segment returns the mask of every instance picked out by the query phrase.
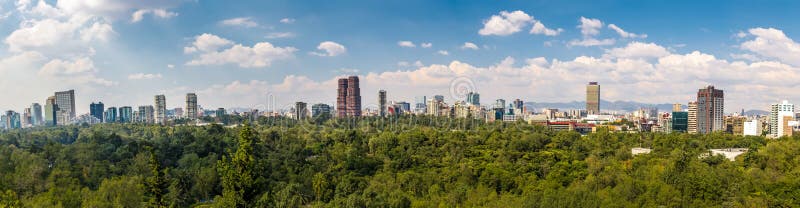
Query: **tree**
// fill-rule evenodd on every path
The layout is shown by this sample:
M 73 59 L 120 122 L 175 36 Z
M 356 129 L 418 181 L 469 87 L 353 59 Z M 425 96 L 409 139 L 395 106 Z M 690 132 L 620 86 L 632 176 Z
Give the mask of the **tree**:
M 155 152 L 152 148 L 148 148 L 150 152 L 150 157 L 149 164 L 151 171 L 151 175 L 147 178 L 146 182 L 147 186 L 147 194 L 150 198 L 148 205 L 150 207 L 166 207 L 167 203 L 164 200 L 168 183 L 165 177 L 166 170 L 162 170 L 161 165 Z
M 220 202 L 223 207 L 247 207 L 253 200 L 257 194 L 253 188 L 255 159 L 253 153 L 253 143 L 255 135 L 251 126 L 247 122 L 239 133 L 238 147 L 232 157 L 229 158 L 225 156 L 220 160 L 218 164 L 223 190 Z

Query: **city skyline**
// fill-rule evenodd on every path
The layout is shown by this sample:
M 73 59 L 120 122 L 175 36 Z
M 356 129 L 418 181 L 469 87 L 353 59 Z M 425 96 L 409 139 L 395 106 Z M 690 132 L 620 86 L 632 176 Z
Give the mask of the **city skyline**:
M 451 82 L 460 78 L 470 79 L 484 100 L 515 99 L 536 102 L 567 102 L 585 100 L 584 83 L 596 81 L 603 85 L 602 100 L 653 103 L 684 103 L 692 98 L 698 86 L 713 85 L 726 91 L 725 112 L 747 109 L 768 110 L 770 105 L 781 100 L 799 100 L 794 87 L 800 85 L 800 46 L 797 42 L 800 23 L 791 20 L 800 16 L 790 10 L 796 2 L 636 2 L 608 1 L 609 5 L 589 8 L 570 2 L 509 2 L 479 1 L 463 5 L 430 1 L 407 1 L 383 4 L 359 3 L 360 7 L 347 7 L 353 2 L 317 2 L 314 6 L 290 1 L 254 2 L 248 6 L 211 2 L 165 1 L 134 4 L 123 1 L 102 1 L 96 5 L 81 4 L 77 1 L 60 0 L 56 1 L 0 1 L 0 39 L 0 92 L 9 98 L 0 103 L 0 109 L 22 112 L 33 103 L 43 103 L 56 91 L 75 89 L 76 115 L 89 113 L 88 104 L 102 101 L 107 107 L 153 105 L 153 95 L 166 95 L 166 108 L 183 107 L 185 93 L 196 92 L 202 106 L 232 108 L 236 107 L 265 109 L 273 96 L 278 107 L 291 106 L 295 102 L 336 104 L 336 80 L 347 75 L 359 75 L 364 107 L 377 106 L 379 88 L 387 90 L 387 101 L 413 101 L 416 96 L 449 95 Z M 205 8 L 219 8 L 206 15 Z M 772 9 L 757 10 L 756 4 Z

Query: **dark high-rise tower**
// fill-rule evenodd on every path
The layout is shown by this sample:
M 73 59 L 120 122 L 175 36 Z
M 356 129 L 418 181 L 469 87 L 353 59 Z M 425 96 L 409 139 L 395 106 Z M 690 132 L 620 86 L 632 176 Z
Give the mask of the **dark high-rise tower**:
M 714 89 L 714 86 L 708 86 L 705 88 L 699 89 L 697 95 L 697 131 L 700 133 L 711 133 L 711 132 L 724 130 L 723 110 L 724 108 L 724 97 L 723 90 Z
M 361 98 L 360 93 L 359 80 L 357 76 L 351 76 L 347 78 L 343 78 L 338 80 L 337 102 L 337 113 L 339 117 L 354 116 L 361 116 Z
M 347 97 L 347 116 L 361 116 L 361 98 L 360 93 L 359 80 L 358 76 L 348 76 Z
M 382 117 L 386 116 L 387 110 L 387 106 L 386 91 L 384 90 L 379 90 L 378 95 L 379 111 L 379 115 Z
M 342 78 L 338 80 L 337 101 L 336 109 L 338 118 L 339 117 L 346 117 L 347 115 L 347 101 L 346 103 L 347 95 L 348 79 L 346 78 Z

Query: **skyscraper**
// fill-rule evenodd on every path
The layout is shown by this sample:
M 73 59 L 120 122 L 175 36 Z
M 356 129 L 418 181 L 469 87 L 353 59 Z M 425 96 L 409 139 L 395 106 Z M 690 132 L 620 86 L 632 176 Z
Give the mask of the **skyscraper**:
M 75 99 L 74 90 L 69 90 L 67 91 L 55 92 L 55 103 L 58 107 L 58 111 L 56 112 L 57 122 L 59 125 L 63 125 L 67 124 L 76 117 L 75 103 Z
M 355 117 L 361 116 L 361 104 L 360 87 L 359 80 L 358 76 L 349 76 L 348 79 L 347 102 L 347 106 L 348 116 L 357 116 Z
M 23 127 L 28 126 L 33 126 L 33 125 L 31 121 L 31 114 L 32 116 L 31 109 L 29 108 L 25 108 L 22 115 L 21 119 L 21 123 Z
M 129 123 L 133 121 L 133 111 L 132 107 L 128 106 L 124 106 L 119 108 L 119 122 L 124 123 Z
M 90 115 L 100 120 L 100 122 L 103 122 L 104 110 L 105 108 L 103 102 L 95 103 L 94 102 L 90 104 Z
M 426 96 L 417 96 L 415 99 L 415 110 L 417 114 L 423 114 L 427 111 L 426 104 L 427 100 Z
M 705 88 L 699 89 L 697 95 L 697 133 L 710 133 L 716 131 L 720 131 L 724 130 L 724 122 L 723 118 L 724 104 L 724 97 L 723 90 L 714 89 L 714 86 L 708 86 Z
M 381 117 L 385 117 L 386 115 L 387 108 L 386 91 L 384 90 L 379 90 L 378 95 L 379 112 L 379 114 Z
M 479 106 L 480 106 L 480 97 L 479 93 L 473 92 L 469 92 L 466 97 L 466 104 L 470 105 Z
M 32 115 L 31 116 L 32 125 L 37 126 L 43 125 L 42 110 L 42 108 L 40 104 L 38 103 L 33 103 L 31 106 Z
M 331 107 L 328 105 L 323 103 L 320 103 L 312 105 L 312 111 L 311 115 L 314 119 L 315 118 L 328 114 L 326 115 L 330 115 Z
M 495 104 L 494 108 L 502 108 L 504 109 L 505 107 L 505 103 L 507 102 L 503 99 L 497 99 Z
M 45 103 L 44 116 L 45 125 L 48 126 L 53 126 L 57 125 L 57 114 L 59 111 L 58 107 L 56 104 L 56 100 L 55 96 L 52 96 L 48 97 Z
M 226 108 L 218 108 L 215 113 L 215 117 L 218 118 L 220 118 L 224 117 L 227 113 L 225 109 Z
M 438 102 L 444 102 L 444 96 L 442 95 L 434 95 L 434 100 Z
M 107 123 L 113 123 L 117 121 L 117 108 L 115 107 L 108 107 L 104 114 L 104 121 Z
M 522 110 L 524 105 L 524 102 L 523 101 L 519 99 L 515 99 L 513 102 L 513 109 L 518 110 Z
M 586 108 L 587 114 L 591 115 L 594 114 L 599 114 L 600 112 L 600 85 L 596 82 L 590 82 L 586 87 Z
M 307 103 L 303 102 L 297 102 L 295 103 L 294 114 L 294 118 L 298 120 L 303 120 L 307 118 L 308 112 L 307 107 Z
M 792 136 L 792 130 L 790 126 L 788 126 L 788 122 L 794 120 L 794 105 L 785 100 L 780 103 L 772 104 L 769 119 L 769 126 L 770 130 L 769 135 L 773 138 L 777 138 L 783 136 Z
M 342 78 L 338 80 L 337 99 L 337 104 L 336 108 L 337 112 L 337 117 L 346 117 L 347 115 L 347 93 L 348 81 L 346 78 Z
M 138 121 L 144 123 L 154 123 L 154 108 L 151 104 L 146 106 L 139 106 L 138 109 L 138 113 L 139 118 L 137 118 Z
M 6 111 L 5 118 L 5 125 L 6 129 L 16 129 L 21 128 L 21 122 L 19 113 L 9 110 L 10 111 Z
M 347 78 L 342 78 L 338 80 L 337 101 L 337 114 L 339 117 L 354 116 L 361 116 L 361 98 L 360 93 L 359 80 L 358 76 L 351 76 Z
M 166 115 L 166 100 L 164 95 L 156 95 L 155 98 L 155 122 L 159 124 L 163 124 L 165 123 L 167 118 Z
M 197 119 L 198 114 L 197 95 L 194 93 L 188 93 L 186 96 L 186 118 L 191 119 Z
M 688 103 L 687 126 L 687 132 L 690 133 L 698 133 L 697 118 L 697 109 L 698 107 L 697 102 L 690 102 Z
M 672 112 L 672 129 L 670 130 L 677 132 L 687 132 L 688 130 L 688 112 L 678 111 L 676 112 Z

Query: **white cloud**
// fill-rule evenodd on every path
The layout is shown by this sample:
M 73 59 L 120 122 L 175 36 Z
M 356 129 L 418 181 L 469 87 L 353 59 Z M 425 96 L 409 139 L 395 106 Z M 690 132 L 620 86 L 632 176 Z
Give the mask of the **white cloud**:
M 445 50 L 441 50 L 437 51 L 438 54 L 447 56 L 448 54 L 449 56 L 449 52 Z
M 178 13 L 165 10 L 166 9 L 140 9 L 131 14 L 131 22 L 139 22 L 143 19 L 146 14 L 152 14 L 154 18 L 155 17 L 162 19 L 167 19 L 178 16 Z
M 295 19 L 291 18 L 284 18 L 280 20 L 280 22 L 286 24 L 290 24 L 295 22 Z
M 615 31 L 623 38 L 647 38 L 647 34 L 638 34 L 630 33 L 625 31 L 621 28 L 614 24 L 609 24 L 608 27 L 609 28 Z
M 95 40 L 104 41 L 109 41 L 113 35 L 117 35 L 110 24 L 94 22 L 91 27 L 83 29 L 80 32 L 81 39 L 86 42 L 89 42 Z
M 252 27 L 257 27 L 258 25 L 259 24 L 254 21 L 253 21 L 251 17 L 237 17 L 239 18 L 234 18 L 223 20 L 219 24 L 230 26 L 239 26 L 251 28 Z
M 51 61 L 46 64 L 42 67 L 38 73 L 41 75 L 71 75 L 96 71 L 93 61 L 87 57 L 83 57 L 72 61 L 68 61 L 57 59 Z
M 581 31 L 582 35 L 586 37 L 587 36 L 593 36 L 599 34 L 599 30 L 603 27 L 604 23 L 598 19 L 589 18 L 583 17 L 581 17 L 580 20 L 581 24 L 577 27 L 581 29 Z
M 317 48 L 318 50 L 323 51 L 323 53 L 317 52 L 311 52 L 312 55 L 323 56 L 330 56 L 328 57 L 337 56 L 346 53 L 347 50 L 346 47 L 338 43 L 330 41 L 324 41 L 319 44 Z
M 288 38 L 292 38 L 296 36 L 294 33 L 290 32 L 271 32 L 266 35 L 265 38 L 270 39 L 275 39 Z
M 800 66 L 800 44 L 785 35 L 783 31 L 772 28 L 753 28 L 748 30 L 748 33 L 754 37 L 754 39 L 743 42 L 740 46 L 741 49 L 749 51 L 764 57 L 770 58 L 782 61 L 796 66 Z
M 469 42 L 465 42 L 461 47 L 461 49 L 465 49 L 478 50 L 479 48 L 476 44 Z
M 548 28 L 543 24 L 539 21 L 536 21 L 533 25 L 532 29 L 530 31 L 531 34 L 542 34 L 548 36 L 556 36 L 563 32 L 563 29 L 559 28 L 555 29 Z
M 421 43 L 421 47 L 424 48 L 430 48 L 432 47 L 432 43 Z
M 398 41 L 398 46 L 403 47 L 412 48 L 417 46 L 412 42 L 410 41 Z
M 580 28 L 583 38 L 579 40 L 577 39 L 572 40 L 566 45 L 571 46 L 581 46 L 585 47 L 596 46 L 603 46 L 612 45 L 616 43 L 616 39 L 598 39 L 593 36 L 599 34 L 599 30 L 603 28 L 604 23 L 598 19 L 582 17 L 581 16 L 580 21 L 581 24 L 576 27 Z
M 132 74 L 128 75 L 128 79 L 131 80 L 136 80 L 153 79 L 158 79 L 162 78 L 162 75 L 160 74 L 152 74 L 138 73 L 134 73 L 136 74 Z
M 512 12 L 505 11 L 501 11 L 498 15 L 494 15 L 489 18 L 483 22 L 484 26 L 478 33 L 485 36 L 490 35 L 506 36 L 521 31 L 523 27 L 524 27 L 535 19 L 522 11 L 517 10 Z
M 42 77 L 52 79 L 79 84 L 94 84 L 106 86 L 110 86 L 116 84 L 115 82 L 96 77 L 96 72 L 98 71 L 95 67 L 93 61 L 87 57 L 80 57 L 73 60 L 68 60 L 54 59 L 45 64 L 39 71 L 38 74 Z
M 87 19 L 79 18 L 72 18 L 67 20 L 50 19 L 34 20 L 27 20 L 22 23 L 19 29 L 15 30 L 5 39 L 5 43 L 9 45 L 9 50 L 15 52 L 30 50 L 36 50 L 44 53 L 57 52 L 61 52 L 72 49 L 77 50 L 86 50 L 89 45 L 97 41 L 102 42 L 106 42 L 116 34 L 110 24 L 103 22 L 93 22 L 91 25 Z
M 277 47 L 268 42 L 260 42 L 251 47 L 236 44 L 229 48 L 222 50 L 220 48 L 233 44 L 231 41 L 211 34 L 198 35 L 192 45 L 184 48 L 185 53 L 191 53 L 199 52 L 201 53 L 185 64 L 190 66 L 213 65 L 235 64 L 243 68 L 269 67 L 275 61 L 289 59 L 294 57 L 294 53 L 298 49 L 291 47 Z
M 168 68 L 170 69 L 174 69 L 175 67 L 176 66 L 172 64 L 168 64 L 167 67 Z
M 606 50 L 606 54 L 612 57 L 617 58 L 657 58 L 666 56 L 671 53 L 665 48 L 659 45 L 652 43 L 632 42 L 623 48 L 614 48 L 610 50 Z
M 222 38 L 212 34 L 205 33 L 195 37 L 195 39 L 191 46 L 184 47 L 184 53 L 188 54 L 198 52 L 208 52 L 217 51 L 219 48 L 231 45 L 234 43 L 229 40 Z

